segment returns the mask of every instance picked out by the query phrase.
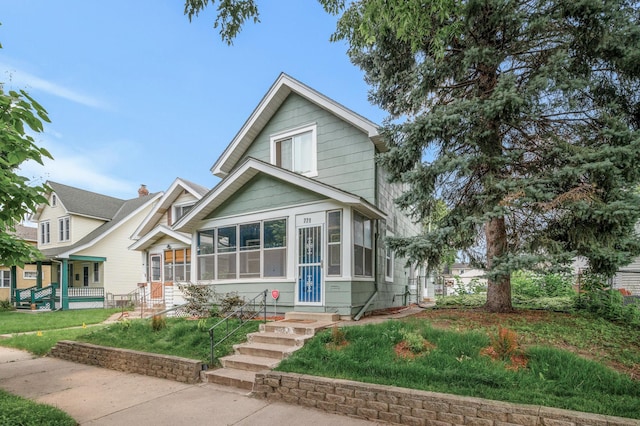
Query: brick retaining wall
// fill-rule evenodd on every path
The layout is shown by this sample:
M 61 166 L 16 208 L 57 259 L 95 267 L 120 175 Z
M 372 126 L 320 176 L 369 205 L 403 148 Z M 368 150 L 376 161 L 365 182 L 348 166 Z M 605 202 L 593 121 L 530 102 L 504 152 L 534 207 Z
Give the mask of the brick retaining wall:
M 416 426 L 511 426 L 515 425 L 528 426 L 640 426 L 639 420 L 585 413 L 538 406 L 517 404 L 415 390 L 297 374 L 270 371 L 257 374 L 253 390 L 254 396 L 264 399 L 281 401 L 319 409 L 329 412 L 398 424 Z
M 199 361 L 179 357 L 141 352 L 131 350 L 100 346 L 72 341 L 60 341 L 51 350 L 50 355 L 61 359 L 130 373 L 134 373 L 188 383 L 195 383 L 200 381 L 200 373 L 203 364 Z

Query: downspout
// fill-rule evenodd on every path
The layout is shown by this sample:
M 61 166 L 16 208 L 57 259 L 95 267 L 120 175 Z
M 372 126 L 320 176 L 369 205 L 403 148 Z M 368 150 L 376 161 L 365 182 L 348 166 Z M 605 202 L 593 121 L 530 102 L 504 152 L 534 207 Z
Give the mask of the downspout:
M 378 286 L 377 279 L 375 283 L 375 288 L 373 293 L 370 297 L 365 304 L 354 318 L 355 321 L 358 321 L 365 312 L 366 310 L 377 296 L 378 294 Z

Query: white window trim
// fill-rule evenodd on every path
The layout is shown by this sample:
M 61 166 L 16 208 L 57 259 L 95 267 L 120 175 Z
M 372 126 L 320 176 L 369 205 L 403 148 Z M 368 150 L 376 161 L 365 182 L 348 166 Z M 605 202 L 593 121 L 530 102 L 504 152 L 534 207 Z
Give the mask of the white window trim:
M 53 192 L 51 199 L 51 207 L 56 207 L 57 205 L 57 195 L 54 193 Z
M 385 282 L 393 282 L 394 277 L 395 265 L 395 253 L 385 244 L 385 260 L 384 264 L 385 272 Z M 392 238 L 395 236 L 393 232 L 388 231 L 386 236 Z M 390 269 L 386 266 L 390 264 L 391 265 Z
M 25 270 L 23 270 L 23 279 L 28 280 L 36 280 L 37 278 L 37 271 Z
M 318 176 L 317 165 L 317 126 L 314 122 L 313 124 L 303 126 L 288 130 L 284 132 L 271 135 L 270 138 L 270 160 L 271 164 L 276 165 L 276 143 L 303 133 L 311 132 L 312 144 L 312 151 L 311 156 L 312 169 L 310 172 L 301 174 L 304 176 L 313 177 Z
M 197 254 L 196 261 L 196 278 L 200 273 L 198 259 L 205 256 L 213 256 L 214 260 L 214 269 L 215 273 L 213 278 L 204 280 L 198 279 L 198 281 L 203 281 L 220 283 L 227 282 L 237 282 L 240 280 L 255 280 L 266 281 L 270 280 L 275 281 L 286 279 L 288 274 L 289 254 L 289 218 L 277 216 L 279 217 L 267 218 L 259 220 L 222 225 L 212 228 L 204 228 L 197 231 L 196 236 L 198 232 L 214 230 L 214 253 L 203 255 Z M 236 259 L 236 269 L 234 278 L 218 278 L 219 268 L 219 254 L 217 246 L 219 229 L 232 226 L 236 226 L 236 249 L 234 252 L 222 253 L 223 254 L 229 254 L 233 253 Z M 285 219 L 287 236 L 284 247 L 268 248 L 264 248 L 264 223 L 269 222 L 276 221 Z M 281 277 L 265 277 L 264 272 L 264 257 L 266 252 L 274 250 L 284 250 L 287 267 L 285 267 L 285 275 Z M 259 249 L 245 250 L 240 250 L 240 226 L 260 222 L 260 231 L 261 241 Z M 240 277 L 240 269 L 241 253 L 251 252 L 249 251 L 260 252 L 260 275 L 257 277 Z M 197 243 L 195 252 L 199 253 Z M 193 277 L 194 272 L 192 268 L 191 273 Z
M 181 218 L 184 214 L 180 216 L 177 215 L 177 210 L 186 207 L 190 206 L 193 207 L 196 203 L 193 201 L 189 202 L 186 202 L 172 205 L 172 222 L 175 223 Z
M 100 281 L 100 262 L 93 262 L 91 269 L 91 271 L 92 283 L 99 283 Z M 97 273 L 97 281 L 96 278 L 96 271 Z M 96 265 L 98 265 L 97 268 L 97 272 L 96 269 Z
M 11 270 L 6 270 L 2 269 L 4 270 L 0 270 L 0 288 L 10 288 L 11 286 Z M 9 286 L 4 286 L 5 278 L 6 280 L 5 275 L 8 275 Z
M 395 257 L 393 252 L 390 248 L 386 247 L 385 250 L 385 280 L 388 282 L 393 282 L 394 268 Z M 390 264 L 391 268 L 386 267 Z M 391 269 L 390 271 L 388 270 Z
M 51 232 L 50 221 L 46 221 L 40 222 L 39 233 L 40 243 L 44 245 L 46 244 L 50 244 L 51 242 Z M 43 231 L 46 226 L 47 233 L 46 231 L 46 239 L 45 241 L 45 236 Z
M 352 272 L 354 277 L 361 278 L 366 278 L 375 279 L 376 273 L 376 256 L 375 229 L 375 221 L 360 213 L 358 211 L 351 216 L 352 239 L 351 243 L 352 263 Z M 355 262 L 356 262 L 354 250 L 355 248 L 355 216 L 358 215 L 367 221 L 371 221 L 371 243 L 372 247 L 370 249 L 372 253 L 370 259 L 372 263 L 372 268 L 371 275 L 365 275 L 365 267 L 366 263 L 363 263 L 363 274 L 360 275 L 356 274 Z M 362 258 L 363 262 L 365 262 L 365 257 Z M 363 242 L 363 249 L 367 248 L 365 247 Z
M 67 242 L 71 240 L 71 221 L 70 216 L 65 216 L 58 219 L 59 226 L 58 231 L 59 242 Z M 60 234 L 62 234 L 63 238 L 60 238 Z M 65 230 L 65 221 L 67 225 Z

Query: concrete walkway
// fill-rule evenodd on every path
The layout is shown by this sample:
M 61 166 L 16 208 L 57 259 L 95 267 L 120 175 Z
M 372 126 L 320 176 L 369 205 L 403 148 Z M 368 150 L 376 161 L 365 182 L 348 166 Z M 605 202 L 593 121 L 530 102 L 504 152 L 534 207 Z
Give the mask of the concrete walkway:
M 270 425 L 297 426 L 302 425 L 369 426 L 377 423 L 288 404 L 255 399 L 238 390 L 213 384 L 199 384 L 191 385 L 134 374 L 130 374 L 46 357 L 36 358 L 29 353 L 0 346 L 0 388 L 14 394 L 56 407 L 68 413 L 82 425 L 221 425 Z

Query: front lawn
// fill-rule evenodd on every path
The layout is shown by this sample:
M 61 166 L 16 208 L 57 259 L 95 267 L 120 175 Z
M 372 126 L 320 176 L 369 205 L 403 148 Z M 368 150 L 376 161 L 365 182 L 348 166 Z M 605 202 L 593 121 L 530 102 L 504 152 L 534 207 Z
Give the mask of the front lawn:
M 122 311 L 116 307 L 115 309 L 90 309 L 74 310 L 42 312 L 26 311 L 0 311 L 0 334 L 7 334 L 45 330 L 59 329 L 100 323 L 104 321 L 112 315 Z
M 599 349 L 598 357 L 604 361 L 633 363 L 639 356 L 639 331 L 629 330 L 624 344 L 617 340 L 601 345 L 603 338 L 617 336 L 617 325 L 598 320 L 584 321 L 578 316 L 572 327 L 566 323 L 558 327 L 552 322 L 523 322 L 516 333 L 505 333 L 509 338 L 498 338 L 498 324 L 509 326 L 508 321 L 493 314 L 473 310 L 470 318 L 465 309 L 431 311 L 444 313 L 446 320 L 437 321 L 428 316 L 388 321 L 382 324 L 346 327 L 321 333 L 280 364 L 276 370 L 469 396 L 519 403 L 540 405 L 610 415 L 640 419 L 640 382 L 631 365 L 621 369 L 625 374 L 564 349 L 584 335 L 581 352 L 593 345 Z M 473 317 L 489 316 L 485 322 L 474 321 Z M 487 349 L 496 347 L 498 356 L 491 358 L 496 352 Z
M 105 346 L 123 348 L 200 360 L 206 363 L 210 362 L 210 343 L 208 329 L 221 319 L 215 317 L 198 320 L 189 320 L 182 318 L 166 318 L 166 327 L 154 331 L 151 320 L 138 320 L 124 321 L 94 330 L 87 329 L 85 334 L 77 336 L 74 340 Z M 257 331 L 259 327 L 260 321 L 246 321 L 240 330 L 216 348 L 216 356 L 221 357 L 229 354 L 233 351 L 232 345 L 246 341 L 246 334 Z M 230 329 L 234 328 L 238 320 L 233 320 Z M 222 336 L 219 332 L 215 337 L 218 341 Z

